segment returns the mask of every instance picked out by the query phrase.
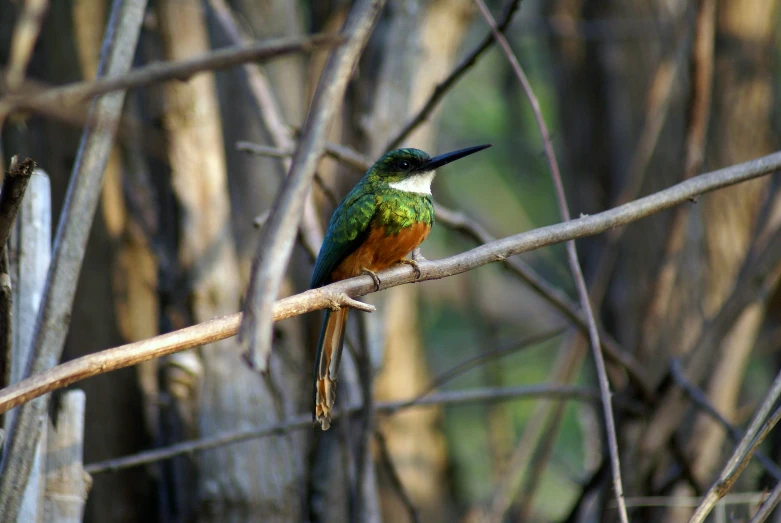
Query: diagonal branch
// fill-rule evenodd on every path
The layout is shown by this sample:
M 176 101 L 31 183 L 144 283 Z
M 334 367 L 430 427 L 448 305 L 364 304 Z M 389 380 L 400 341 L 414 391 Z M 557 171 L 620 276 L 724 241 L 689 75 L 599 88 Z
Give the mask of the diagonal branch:
M 589 294 L 578 259 L 577 251 L 574 241 L 569 241 L 566 245 L 568 260 L 575 282 L 588 326 L 588 331 L 594 355 L 600 389 L 602 394 L 605 422 L 613 476 L 613 481 L 618 507 L 619 515 L 623 523 L 628 523 L 622 483 L 615 423 L 611 403 L 611 393 L 606 369 L 600 343 L 599 334 L 589 298 Z M 541 133 L 546 155 L 549 163 L 562 219 L 567 222 L 570 218 L 562 180 L 547 128 L 537 99 L 525 74 L 505 37 L 500 33 L 492 16 L 482 0 L 475 0 L 482 14 L 490 26 L 496 39 L 507 57 L 530 102 L 538 126 Z
M 391 415 L 397 412 L 411 408 L 435 405 L 446 405 L 453 406 L 544 397 L 563 400 L 568 399 L 592 402 L 600 401 L 598 390 L 577 386 L 565 386 L 542 384 L 525 386 L 469 389 L 435 393 L 420 399 L 376 403 L 375 407 L 377 411 Z M 85 467 L 85 471 L 90 474 L 109 472 L 151 463 L 176 456 L 209 449 L 253 439 L 284 434 L 290 431 L 311 428 L 312 424 L 311 414 L 303 414 L 284 421 L 256 428 L 228 432 L 197 440 L 181 442 L 168 447 L 145 451 L 132 455 L 90 464 Z M 334 412 L 332 419 L 336 420 L 346 415 L 354 415 L 362 411 L 363 406 L 359 404 Z
M 15 111 L 27 109 L 40 110 L 48 108 L 67 107 L 87 100 L 93 97 L 116 91 L 126 90 L 175 79 L 184 80 L 202 71 L 223 69 L 249 62 L 269 61 L 287 54 L 312 51 L 321 47 L 337 45 L 344 40 L 336 35 L 315 35 L 307 38 L 284 38 L 263 41 L 244 46 L 238 46 L 221 49 L 183 60 L 149 64 L 122 75 L 99 78 L 93 81 L 75 83 L 33 94 L 13 94 L 0 99 L 0 119 Z
M 271 346 L 274 303 L 278 295 L 283 275 L 289 260 L 317 165 L 325 145 L 326 133 L 339 107 L 350 77 L 361 55 L 384 4 L 384 0 L 362 0 L 355 4 L 348 17 L 343 32 L 348 38 L 348 42 L 332 54 L 322 74 L 289 172 L 275 201 L 259 242 L 256 256 L 253 262 L 251 279 L 243 308 L 245 315 L 242 322 L 240 339 L 248 353 L 248 361 L 252 368 L 263 371 L 267 369 Z
M 437 85 L 427 101 L 414 117 L 398 132 L 385 148 L 387 150 L 395 149 L 419 126 L 427 120 L 444 96 L 464 75 L 493 44 L 495 40 L 492 33 L 485 36 L 478 46 L 463 59 L 447 78 Z M 520 6 L 520 0 L 510 0 L 505 9 L 501 21 L 498 25 L 499 32 L 504 33 L 509 26 L 514 14 Z
M 405 264 L 382 272 L 380 290 L 408 283 L 445 278 L 545 246 L 592 235 L 627 224 L 714 190 L 762 176 L 781 168 L 781 151 L 773 154 L 695 177 L 664 190 L 604 212 L 563 223 L 547 226 L 493 241 L 462 253 L 439 260 L 420 262 L 420 278 L 416 277 L 415 270 Z M 95 353 L 63 364 L 0 391 L 0 413 L 48 392 L 61 388 L 81 379 L 136 364 L 144 361 L 236 335 L 242 315 L 237 313 L 142 341 Z M 377 291 L 371 276 L 359 276 L 278 300 L 274 306 L 274 319 L 279 320 L 331 306 L 341 293 L 354 297 Z

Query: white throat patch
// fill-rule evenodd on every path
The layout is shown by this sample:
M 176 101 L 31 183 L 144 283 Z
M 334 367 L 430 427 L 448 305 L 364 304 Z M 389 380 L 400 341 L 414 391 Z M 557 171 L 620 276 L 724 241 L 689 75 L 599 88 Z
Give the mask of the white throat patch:
M 397 182 L 390 183 L 389 187 L 406 192 L 425 194 L 431 194 L 431 184 L 436 174 L 436 171 L 430 171 L 421 174 L 415 175 Z

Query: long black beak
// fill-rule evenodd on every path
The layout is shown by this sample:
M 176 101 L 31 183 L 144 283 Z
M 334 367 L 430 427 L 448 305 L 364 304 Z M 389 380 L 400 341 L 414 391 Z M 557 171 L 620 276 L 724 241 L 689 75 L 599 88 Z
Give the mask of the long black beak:
M 430 159 L 426 164 L 421 167 L 421 170 L 426 171 L 434 170 L 447 164 L 490 147 L 493 145 L 491 144 L 485 144 L 483 145 L 475 146 L 462 149 L 439 155 Z

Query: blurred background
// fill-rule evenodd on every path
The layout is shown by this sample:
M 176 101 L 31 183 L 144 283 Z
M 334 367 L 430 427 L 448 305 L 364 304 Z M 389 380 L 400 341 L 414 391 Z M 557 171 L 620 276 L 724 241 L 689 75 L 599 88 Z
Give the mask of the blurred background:
M 616 515 L 599 402 L 536 398 L 505 399 L 464 404 L 440 404 L 390 413 L 369 409 L 324 433 L 309 426 L 121 470 L 95 473 L 85 512 L 85 521 L 410 521 L 414 511 L 420 521 L 611 521 Z M 291 152 L 327 55 L 321 50 L 129 91 L 77 290 L 64 360 L 163 333 L 239 310 L 260 230 L 253 222 L 270 208 L 287 166 L 284 158 L 252 154 L 239 141 Z M 539 99 L 564 177 L 571 216 L 596 213 L 700 174 L 779 150 L 779 0 L 497 0 L 487 2 L 497 20 L 512 19 L 505 32 Z M 781 234 L 779 179 L 770 176 L 714 193 L 612 232 L 576 242 L 596 313 L 606 335 L 635 361 L 643 379 L 610 363 L 624 482 L 632 521 L 685 521 L 735 446 L 726 429 L 686 397 L 670 371 L 673 361 L 696 362 L 690 378 L 729 423 L 745 426 L 781 365 L 781 296 L 776 285 L 781 259 L 757 266 L 757 256 Z M 496 263 L 456 277 L 395 288 L 366 298 L 379 309 L 354 321 L 340 376 L 337 405 L 361 405 L 369 387 L 375 402 L 409 399 L 429 390 L 432 380 L 464 361 L 480 357 L 471 369 L 436 385 L 436 391 L 493 390 L 541 383 L 597 386 L 589 345 L 569 316 L 518 276 L 519 268 Z M 235 338 L 77 383 L 86 393 L 85 464 L 213 435 L 264 426 L 310 412 L 312 368 L 321 314 L 308 314 L 277 323 L 270 376 L 264 378 L 248 369 Z M 490 142 L 495 147 L 442 170 L 432 189 L 437 202 L 497 238 L 561 221 L 542 144 L 529 104 L 504 55 L 493 45 L 448 89 L 429 117 L 400 143 L 435 153 Z M 393 0 L 383 10 L 328 139 L 352 148 L 370 162 L 382 155 L 443 80 L 491 34 L 472 0 Z M 150 0 L 134 61 L 136 66 L 194 56 L 222 47 L 277 37 L 339 31 L 351 7 L 351 1 L 231 0 Z M 95 77 L 110 4 L 107 0 L 50 1 L 22 88 L 30 92 Z M 12 115 L 2 129 L 3 166 L 13 154 L 32 157 L 51 178 L 55 224 L 76 155 L 88 105 Z M 328 156 L 319 165 L 308 226 L 324 227 L 335 205 L 363 172 Z M 523 254 L 521 261 L 580 310 L 562 245 Z M 754 460 L 732 491 L 753 494 L 718 509 L 737 521 L 747 519 L 777 480 Z M 425 258 L 436 259 L 475 247 L 475 238 L 448 219 L 440 221 L 421 248 Z M 282 289 L 285 296 L 306 290 L 312 270 L 312 251 L 297 245 Z M 0 1 L 0 61 L 8 63 L 13 31 L 26 2 Z M 774 461 L 781 459 L 781 437 L 772 433 L 762 450 Z M 759 278 L 764 283 L 735 298 L 736 292 Z

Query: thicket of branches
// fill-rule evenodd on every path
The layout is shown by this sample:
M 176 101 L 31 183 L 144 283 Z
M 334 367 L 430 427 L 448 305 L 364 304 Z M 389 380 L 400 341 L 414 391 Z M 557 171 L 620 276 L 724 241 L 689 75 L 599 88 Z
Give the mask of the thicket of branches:
M 0 409 L 5 415 L 0 481 L 0 513 L 6 521 L 46 520 L 156 521 L 704 521 L 713 510 L 754 521 L 767 520 L 781 498 L 781 446 L 773 428 L 781 416 L 778 315 L 781 236 L 779 170 L 777 0 L 601 1 L 366 0 L 323 2 L 192 0 L 20 0 L 0 5 L 2 165 L 7 166 L 0 195 Z M 496 146 L 467 166 L 449 166 L 434 186 L 437 222 L 418 275 L 406 265 L 385 272 L 379 294 L 368 275 L 307 291 L 311 269 L 331 210 L 377 156 L 400 145 L 436 152 L 485 142 Z M 348 331 L 334 426 L 328 433 L 312 427 L 311 369 L 320 321 L 303 313 L 342 306 L 364 310 Z

